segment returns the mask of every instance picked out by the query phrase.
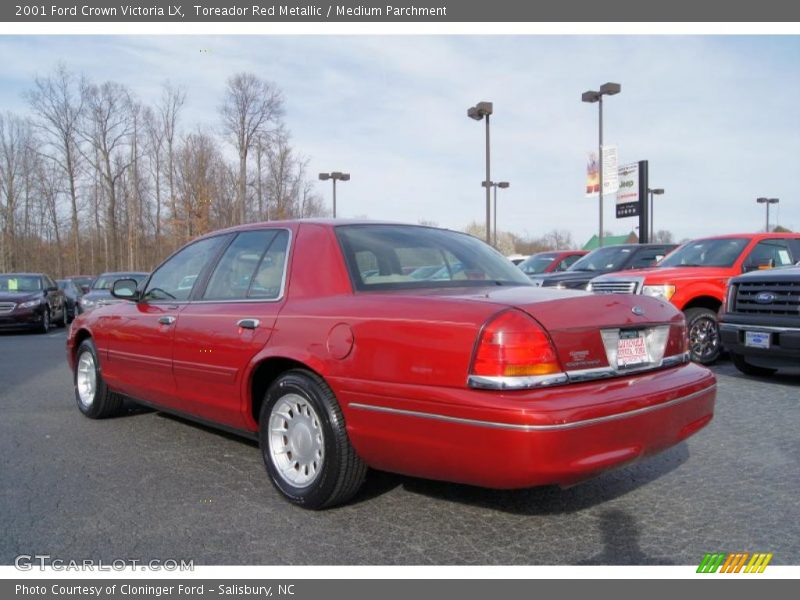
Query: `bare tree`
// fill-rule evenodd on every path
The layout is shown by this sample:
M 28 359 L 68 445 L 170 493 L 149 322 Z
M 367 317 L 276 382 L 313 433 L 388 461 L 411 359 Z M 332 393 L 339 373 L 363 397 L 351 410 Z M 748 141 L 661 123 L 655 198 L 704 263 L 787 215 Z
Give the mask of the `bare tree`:
M 167 176 L 173 235 L 176 233 L 176 227 L 179 220 L 175 184 L 175 146 L 177 139 L 177 131 L 179 114 L 186 100 L 186 93 L 184 89 L 167 81 L 163 84 L 161 99 L 157 109 L 167 153 Z
M 127 151 L 133 129 L 131 114 L 131 97 L 126 87 L 114 82 L 106 82 L 100 85 L 87 84 L 84 89 L 86 108 L 79 133 L 90 148 L 83 155 L 99 173 L 108 204 L 106 208 L 107 242 L 111 268 L 116 269 L 120 266 L 118 242 L 117 210 L 119 194 L 119 181 L 131 163 L 131 157 Z
M 80 163 L 79 137 L 78 133 L 83 107 L 83 99 L 74 76 L 68 71 L 64 65 L 60 63 L 49 77 L 34 79 L 34 88 L 25 95 L 37 118 L 35 123 L 47 143 L 40 151 L 62 169 L 67 178 L 71 212 L 71 234 L 73 245 L 75 271 L 80 274 L 81 268 L 78 193 L 78 171 Z
M 16 214 L 22 191 L 25 174 L 25 167 L 26 151 L 32 144 L 32 133 L 29 121 L 9 112 L 4 115 L 0 113 L 0 213 L 2 217 L 2 246 L 0 246 L 0 266 L 4 270 L 12 270 L 17 268 L 16 225 Z
M 239 174 L 237 202 L 240 222 L 244 223 L 247 219 L 246 203 L 247 191 L 247 161 L 248 153 L 258 136 L 269 132 L 271 126 L 277 125 L 283 113 L 283 98 L 281 92 L 271 83 L 261 79 L 250 73 L 238 73 L 228 79 L 225 98 L 220 110 L 225 134 L 233 139 L 239 155 Z
M 652 242 L 657 243 L 662 243 L 669 244 L 674 243 L 674 238 L 672 232 L 667 230 L 657 230 L 654 234 Z

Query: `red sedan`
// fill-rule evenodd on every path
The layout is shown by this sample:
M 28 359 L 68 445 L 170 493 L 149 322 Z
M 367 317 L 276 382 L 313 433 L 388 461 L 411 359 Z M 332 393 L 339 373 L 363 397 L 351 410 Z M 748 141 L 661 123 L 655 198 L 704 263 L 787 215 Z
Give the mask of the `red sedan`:
M 568 485 L 674 445 L 706 425 L 712 418 L 716 392 L 715 377 L 705 368 L 688 362 L 684 316 L 672 306 L 656 298 L 607 296 L 533 287 L 526 276 L 493 249 L 467 234 L 420 226 L 334 221 L 303 221 L 254 224 L 216 232 L 194 241 L 171 256 L 139 287 L 133 279 L 116 281 L 113 295 L 130 300 L 80 315 L 70 330 L 67 347 L 79 410 L 92 419 L 118 414 L 124 397 L 259 440 L 267 470 L 274 485 L 290 501 L 310 509 L 344 503 L 358 491 L 369 467 L 411 475 L 497 488 L 521 488 L 546 484 Z
M 550 251 L 533 254 L 517 265 L 524 273 L 530 277 L 540 274 L 565 271 L 580 258 L 589 252 L 581 250 L 568 250 L 566 251 Z

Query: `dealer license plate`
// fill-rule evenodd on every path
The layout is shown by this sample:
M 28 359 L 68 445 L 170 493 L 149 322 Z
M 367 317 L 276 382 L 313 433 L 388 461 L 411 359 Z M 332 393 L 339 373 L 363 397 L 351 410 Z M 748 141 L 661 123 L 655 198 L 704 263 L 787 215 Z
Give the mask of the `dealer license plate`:
M 745 346 L 754 348 L 769 349 L 770 347 L 770 333 L 750 331 L 745 331 Z
M 617 367 L 627 367 L 649 362 L 649 358 L 645 341 L 644 332 L 639 330 L 620 330 L 619 339 L 617 350 Z

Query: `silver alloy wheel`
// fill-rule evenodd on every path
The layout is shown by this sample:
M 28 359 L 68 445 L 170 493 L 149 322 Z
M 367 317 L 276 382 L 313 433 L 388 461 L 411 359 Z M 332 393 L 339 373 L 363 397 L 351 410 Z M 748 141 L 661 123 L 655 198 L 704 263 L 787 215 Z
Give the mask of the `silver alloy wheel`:
M 709 317 L 699 317 L 692 325 L 689 331 L 689 342 L 692 355 L 701 358 L 708 358 L 718 351 L 719 343 L 719 335 L 716 321 Z
M 90 351 L 84 351 L 80 356 L 78 361 L 76 379 L 76 383 L 80 402 L 85 408 L 89 408 L 94 402 L 97 384 L 97 377 L 94 357 Z
M 306 398 L 294 393 L 288 393 L 277 400 L 270 413 L 269 448 L 271 459 L 279 475 L 284 481 L 297 488 L 307 487 L 315 481 L 322 469 L 324 458 L 324 437 L 319 417 L 315 409 Z

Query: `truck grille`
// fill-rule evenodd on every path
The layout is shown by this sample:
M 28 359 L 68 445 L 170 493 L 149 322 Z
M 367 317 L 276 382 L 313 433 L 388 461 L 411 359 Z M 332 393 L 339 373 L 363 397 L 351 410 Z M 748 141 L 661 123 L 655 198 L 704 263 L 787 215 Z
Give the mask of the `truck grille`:
M 774 282 L 741 282 L 737 284 L 732 312 L 747 314 L 800 315 L 800 282 L 784 281 Z
M 602 294 L 632 294 L 636 293 L 637 287 L 637 282 L 621 280 L 615 281 L 608 280 L 602 281 L 592 282 L 592 292 Z
M 11 302 L 0 302 L 0 314 L 7 314 L 11 312 L 15 309 L 16 305 L 15 303 Z

